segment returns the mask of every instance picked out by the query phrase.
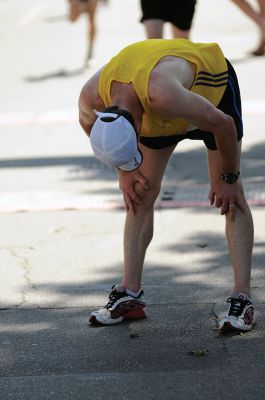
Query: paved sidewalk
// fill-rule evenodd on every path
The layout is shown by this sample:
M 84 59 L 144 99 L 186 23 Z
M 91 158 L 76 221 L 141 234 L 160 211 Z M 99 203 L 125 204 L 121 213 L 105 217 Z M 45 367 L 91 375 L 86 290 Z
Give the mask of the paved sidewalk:
M 119 282 L 122 266 L 122 222 L 125 214 L 120 211 L 85 211 L 7 214 L 1 217 L 1 262 L 7 267 L 1 286 L 1 326 L 0 397 L 4 399 L 101 399 L 125 396 L 129 399 L 137 399 L 143 395 L 145 399 L 175 399 L 236 398 L 263 399 L 265 358 L 264 321 L 265 302 L 264 293 L 264 208 L 253 208 L 256 225 L 256 241 L 253 264 L 253 296 L 258 313 L 258 320 L 254 330 L 244 335 L 222 336 L 216 331 L 217 315 L 226 310 L 224 302 L 230 290 L 231 273 L 223 233 L 223 219 L 213 210 L 209 213 L 205 208 L 195 209 L 162 210 L 156 212 L 156 235 L 147 255 L 143 284 L 146 294 L 148 318 L 112 327 L 93 328 L 88 325 L 89 312 L 105 303 L 112 283 Z M 9 229 L 16 225 L 16 231 Z
M 122 248 L 124 213 L 115 173 L 94 159 L 86 137 L 82 134 L 76 118 L 76 103 L 81 86 L 92 73 L 121 47 L 144 37 L 135 0 L 122 0 L 110 0 L 110 7 L 101 7 L 98 17 L 100 27 L 93 64 L 87 71 L 80 68 L 83 55 L 86 26 L 84 18 L 72 26 L 65 20 L 66 2 L 20 0 L 19 4 L 1 1 L 0 8 L 4 63 L 2 73 L 0 123 L 1 135 L 0 158 L 0 393 L 0 400 L 99 400 L 125 398 L 129 400 L 222 399 L 260 400 L 264 399 L 265 341 L 264 335 L 265 289 L 264 265 L 265 259 L 265 239 L 264 230 L 265 212 L 264 137 L 265 95 L 264 57 L 250 58 L 246 51 L 255 46 L 256 32 L 252 25 L 231 2 L 199 0 L 193 33 L 196 41 L 218 41 L 236 67 L 241 85 L 246 132 L 243 151 L 241 172 L 253 213 L 255 227 L 252 290 L 257 312 L 257 321 L 254 330 L 244 335 L 222 336 L 217 330 L 217 317 L 227 309 L 225 300 L 230 293 L 232 276 L 224 235 L 224 218 L 207 204 L 207 166 L 201 144 L 184 142 L 173 155 L 167 170 L 155 214 L 155 235 L 147 254 L 143 278 L 148 318 L 111 327 L 93 328 L 87 322 L 91 311 L 105 304 L 112 285 L 119 282 L 122 272 Z M 114 26 L 118 14 L 122 16 Z

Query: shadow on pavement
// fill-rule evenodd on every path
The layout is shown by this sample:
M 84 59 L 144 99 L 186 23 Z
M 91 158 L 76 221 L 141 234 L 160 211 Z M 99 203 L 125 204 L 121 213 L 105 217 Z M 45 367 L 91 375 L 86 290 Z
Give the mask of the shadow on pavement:
M 68 15 L 66 14 L 62 15 L 58 15 L 50 16 L 45 18 L 44 21 L 50 23 L 55 23 L 68 21 Z
M 156 255 L 151 262 L 147 252 L 142 282 L 147 287 L 146 294 L 148 300 L 148 291 L 158 290 L 158 298 L 151 293 L 152 303 L 160 304 L 162 297 L 166 303 L 175 302 L 175 297 L 183 297 L 183 302 L 186 298 L 192 302 L 206 301 L 200 297 L 202 292 L 211 294 L 223 288 L 221 282 L 226 282 L 229 286 L 232 278 L 232 270 L 226 244 L 225 234 L 214 233 L 207 230 L 194 234 L 192 225 L 190 226 L 191 234 L 181 241 L 181 235 L 174 237 L 170 236 L 167 244 L 159 244 L 160 240 L 158 236 L 151 245 L 149 251 Z M 99 269 L 91 257 L 91 250 L 90 246 L 82 248 L 82 258 L 78 253 L 75 262 L 82 271 L 88 271 L 89 279 L 67 283 L 43 283 L 33 282 L 30 293 L 40 295 L 44 293 L 47 298 L 44 308 L 49 307 L 49 295 L 51 308 L 56 308 L 55 303 L 59 308 L 64 306 L 66 296 L 70 296 L 67 302 L 68 306 L 76 307 L 76 299 L 84 296 L 87 300 L 86 306 L 90 307 L 89 297 L 93 298 L 97 294 L 106 294 L 106 300 L 112 285 L 120 282 L 122 271 L 122 265 L 111 263 L 111 252 L 118 251 L 119 242 L 115 242 L 115 247 L 105 249 L 104 255 L 107 265 L 101 264 Z M 61 228 L 53 239 L 53 245 L 59 249 L 66 247 L 67 251 L 58 259 L 47 258 L 51 275 L 57 270 L 57 264 L 65 264 L 69 269 L 68 254 L 75 254 L 77 247 L 77 242 L 81 239 L 90 243 L 91 233 L 88 228 L 86 235 L 84 231 L 78 236 L 71 236 Z M 259 283 L 259 278 L 264 278 L 265 241 L 257 241 L 254 245 L 253 266 L 254 275 L 252 284 L 254 289 Z M 29 251 L 27 258 L 29 264 L 34 265 L 42 251 L 50 251 L 45 245 L 45 239 L 40 243 L 34 244 Z M 160 287 L 173 288 L 172 302 L 166 293 L 162 293 Z M 28 287 L 21 287 L 20 292 L 27 293 Z M 96 278 L 90 271 L 97 271 Z M 192 287 L 191 292 L 187 291 L 187 287 Z M 159 211 L 161 219 L 164 211 Z M 216 302 L 216 297 L 212 298 L 212 303 Z M 190 213 L 198 211 L 190 209 Z M 122 238 L 119 245 L 122 246 Z M 76 265 L 72 265 L 73 271 Z M 30 279 L 30 272 L 27 278 Z M 263 302 L 265 297 L 263 292 Z
M 34 291 L 45 293 L 46 298 L 54 299 L 60 306 L 46 306 L 41 309 L 29 309 L 17 308 L 1 311 L 0 348 L 1 355 L 0 368 L 1 377 L 22 377 L 25 383 L 29 377 L 45 377 L 50 379 L 55 375 L 58 383 L 59 376 L 65 376 L 67 381 L 72 374 L 84 374 L 88 380 L 95 374 L 104 378 L 104 393 L 106 393 L 107 374 L 111 374 L 113 383 L 113 374 L 121 374 L 126 381 L 131 374 L 144 373 L 145 382 L 149 373 L 164 373 L 175 374 L 175 383 L 168 384 L 167 391 L 174 387 L 171 399 L 175 398 L 176 387 L 189 387 L 191 379 L 193 383 L 197 372 L 201 370 L 200 385 L 204 375 L 208 381 L 210 373 L 216 374 L 216 379 L 220 381 L 220 371 L 238 367 L 248 362 L 253 370 L 254 366 L 264 369 L 264 321 L 260 321 L 252 332 L 242 336 L 222 338 L 215 330 L 214 303 L 223 300 L 223 288 L 218 280 L 221 276 L 227 283 L 231 277 L 231 269 L 228 260 L 224 237 L 218 234 L 213 235 L 204 231 L 199 236 L 192 234 L 181 241 L 181 236 L 174 238 L 170 237 L 167 245 L 156 245 L 159 256 L 153 262 L 147 261 L 144 271 L 143 280 L 148 307 L 148 318 L 115 326 L 93 328 L 88 325 L 88 317 L 91 311 L 105 304 L 111 285 L 120 282 L 121 265 L 108 263 L 105 267 L 100 267 L 100 278 L 93 278 L 93 273 L 81 282 L 36 284 Z M 261 252 L 253 258 L 256 272 L 263 274 L 262 260 L 265 256 L 265 243 L 259 243 Z M 202 357 L 190 356 L 193 350 L 206 350 L 206 355 Z M 186 266 L 177 256 L 189 252 L 189 261 Z M 176 378 L 180 374 L 188 377 L 188 382 L 180 384 Z M 87 300 L 80 306 L 76 306 L 76 300 L 83 296 Z M 104 302 L 94 305 L 97 294 L 104 298 Z M 91 254 L 91 248 L 88 246 L 81 251 L 87 253 L 87 261 Z M 50 274 L 58 261 L 54 259 L 54 263 L 49 263 Z M 68 252 L 74 238 L 68 237 Z M 200 253 L 199 262 L 196 263 L 196 254 Z M 152 374 L 152 388 L 156 380 Z M 98 398 L 98 388 L 94 387 L 94 391 Z M 168 258 L 169 252 L 176 256 Z M 29 287 L 21 288 L 26 293 Z M 91 237 L 87 233 L 87 244 Z M 31 273 L 27 273 L 28 280 Z M 253 351 L 254 342 L 256 351 Z
M 92 154 L 86 156 L 62 156 L 9 159 L 0 160 L 0 169 L 34 168 L 55 167 L 71 167 L 68 172 L 70 181 L 79 180 L 105 180 L 107 174 L 108 179 L 117 180 L 117 175 L 113 168 L 106 166 L 95 158 Z M 188 151 L 174 152 L 168 165 L 165 175 L 165 180 L 169 179 L 173 185 L 182 182 L 194 184 L 199 184 L 208 183 L 208 176 L 206 150 L 204 148 Z M 261 142 L 251 147 L 242 153 L 241 164 L 241 177 L 250 181 L 261 183 L 265 181 L 265 177 L 264 173 L 265 163 L 264 157 L 265 151 L 265 142 Z
M 36 76 L 29 76 L 24 78 L 24 81 L 31 83 L 40 82 L 51 79 L 58 78 L 69 78 L 74 76 L 78 76 L 86 72 L 88 70 L 84 67 L 81 67 L 76 69 L 70 70 L 63 69 L 56 71 L 47 73 L 42 75 Z
M 66 166 L 77 166 L 84 169 L 91 168 L 96 169 L 100 168 L 101 163 L 103 165 L 102 169 L 109 169 L 106 166 L 93 157 L 89 156 L 58 156 L 56 157 L 41 157 L 14 159 L 10 159 L 0 160 L 0 168 L 35 168 L 50 167 L 59 166 L 57 167 Z

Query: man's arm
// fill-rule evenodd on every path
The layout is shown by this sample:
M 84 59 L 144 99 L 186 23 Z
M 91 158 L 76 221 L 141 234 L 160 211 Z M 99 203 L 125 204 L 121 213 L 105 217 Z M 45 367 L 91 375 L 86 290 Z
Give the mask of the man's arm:
M 82 90 L 80 94 L 78 103 L 79 111 L 79 122 L 81 126 L 87 135 L 89 136 L 91 130 L 94 122 L 95 122 L 96 118 L 96 116 L 91 105 L 91 101 L 87 86 L 85 85 Z
M 83 87 L 80 94 L 78 103 L 79 109 L 79 120 L 80 124 L 88 136 L 96 119 L 96 114 L 94 113 L 94 109 L 99 111 L 104 110 L 105 106 L 98 92 L 98 80 L 101 72 L 104 66 L 94 74 L 86 83 Z
M 238 144 L 236 128 L 233 119 L 212 105 L 209 101 L 198 95 L 184 88 L 177 82 L 171 82 L 168 80 L 165 84 L 162 92 L 158 86 L 157 94 L 151 102 L 154 110 L 160 114 L 172 118 L 180 117 L 187 120 L 200 129 L 214 133 L 218 151 L 220 156 L 221 166 L 220 174 L 232 172 L 237 173 L 240 159 L 240 147 Z M 229 210 L 229 205 L 237 205 L 243 213 L 245 211 L 242 200 L 242 191 L 237 181 L 235 184 L 227 184 L 221 178 L 212 183 L 211 189 L 209 197 L 211 204 L 215 203 L 216 207 L 221 208 L 221 214 L 226 214 Z
M 167 82 L 161 95 L 157 95 L 151 103 L 154 110 L 160 114 L 172 118 L 180 117 L 185 119 L 201 130 L 211 132 L 214 134 L 222 165 L 222 172 L 237 172 L 237 168 L 239 157 L 237 142 L 237 134 L 235 125 L 232 117 L 219 110 L 203 97 L 192 92 L 186 89 L 174 80 L 174 84 Z

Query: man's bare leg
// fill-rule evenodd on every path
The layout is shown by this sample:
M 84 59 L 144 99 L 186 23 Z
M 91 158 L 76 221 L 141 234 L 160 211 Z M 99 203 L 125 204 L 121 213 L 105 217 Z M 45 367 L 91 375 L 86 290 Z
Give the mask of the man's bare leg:
M 88 49 L 85 61 L 85 65 L 92 58 L 93 52 L 94 44 L 96 33 L 96 28 L 95 17 L 97 5 L 97 0 L 89 0 L 87 8 L 89 22 L 88 33 Z
M 140 144 L 140 148 L 143 154 L 143 162 L 139 170 L 147 180 L 149 185 L 149 190 L 145 191 L 139 183 L 134 189 L 142 200 L 142 204 L 136 207 L 136 213 L 134 214 L 128 212 L 126 218 L 124 236 L 124 277 L 122 283 L 124 287 L 136 293 L 141 287 L 141 281 L 143 266 L 146 250 L 152 238 L 153 234 L 154 203 L 159 193 L 162 179 L 166 166 L 175 146 L 171 146 L 164 149 L 156 150 L 150 149 Z
M 190 30 L 182 30 L 173 25 L 172 26 L 172 34 L 174 38 L 180 38 L 189 39 L 190 35 Z
M 145 28 L 148 39 L 158 38 L 162 38 L 163 36 L 163 21 L 159 19 L 149 19 L 144 21 Z
M 80 1 L 78 0 L 69 0 L 69 19 L 71 22 L 75 22 L 78 18 L 79 17 L 81 12 L 82 12 L 80 8 Z
M 251 53 L 254 55 L 261 55 L 265 54 L 265 1 L 263 0 L 258 0 L 259 8 L 259 12 L 254 9 L 246 0 L 231 0 L 254 22 L 255 22 L 259 29 L 260 35 L 260 41 L 258 47 Z
M 265 17 L 265 0 L 257 0 L 259 5 L 260 13 L 264 19 Z
M 158 150 L 152 150 L 140 144 L 140 148 L 143 155 L 143 162 L 139 169 L 142 175 L 147 179 L 149 190 L 144 189 L 141 184 L 135 185 L 135 191 L 142 200 L 141 205 L 135 206 L 135 214 L 131 211 L 127 212 L 124 236 L 124 276 L 121 285 L 113 286 L 108 303 L 102 308 L 91 313 L 89 320 L 91 324 L 113 325 L 121 322 L 125 320 L 137 319 L 146 317 L 145 309 L 144 294 L 141 288 L 141 279 L 145 254 L 147 248 L 152 238 L 153 232 L 153 226 L 154 204 L 156 198 L 159 193 L 162 179 L 168 160 L 174 148 L 174 146 Z
M 242 196 L 244 199 L 244 207 L 245 211 L 244 213 L 237 207 L 230 207 L 229 211 L 226 215 L 226 233 L 230 255 L 232 265 L 234 274 L 234 287 L 232 288 L 233 292 L 242 292 L 250 296 L 251 259 L 252 255 L 254 230 L 253 227 L 253 222 L 251 212 L 244 196 Z M 212 151 L 208 150 L 208 163 L 211 183 L 220 178 L 221 169 L 221 165 L 218 151 Z M 241 148 L 241 142 L 237 145 Z M 240 170 L 240 166 L 238 164 L 238 170 Z M 242 192 L 243 194 L 243 188 L 241 182 Z

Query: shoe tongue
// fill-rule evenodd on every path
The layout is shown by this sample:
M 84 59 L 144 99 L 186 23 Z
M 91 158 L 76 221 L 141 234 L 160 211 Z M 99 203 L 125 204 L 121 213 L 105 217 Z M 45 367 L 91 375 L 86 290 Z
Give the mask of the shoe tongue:
M 113 290 L 114 290 L 119 293 L 121 293 L 125 292 L 125 288 L 123 286 L 119 285 L 115 285 L 113 288 Z
M 249 298 L 245 293 L 239 292 L 241 293 L 236 292 L 231 294 L 231 298 L 241 300 L 249 300 Z

